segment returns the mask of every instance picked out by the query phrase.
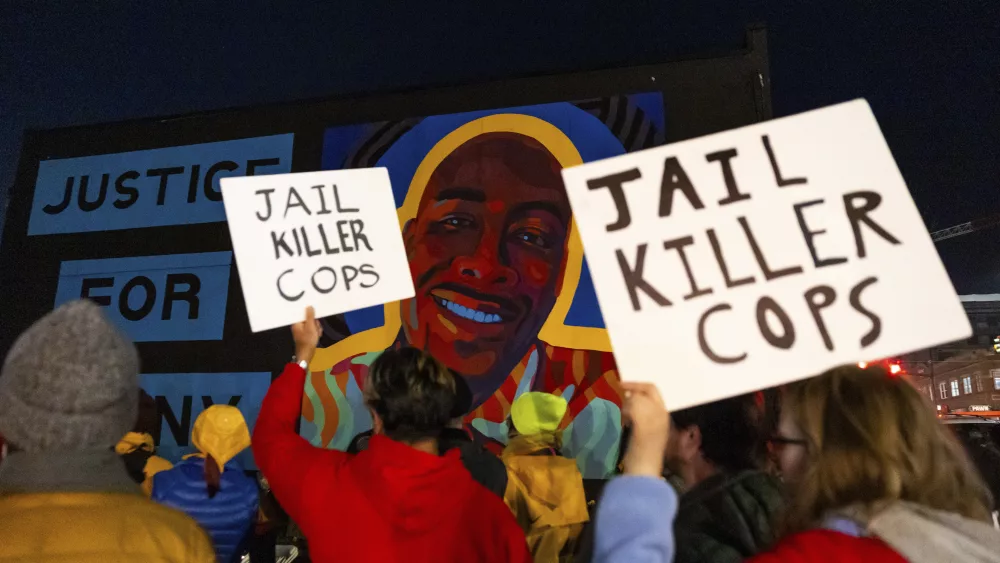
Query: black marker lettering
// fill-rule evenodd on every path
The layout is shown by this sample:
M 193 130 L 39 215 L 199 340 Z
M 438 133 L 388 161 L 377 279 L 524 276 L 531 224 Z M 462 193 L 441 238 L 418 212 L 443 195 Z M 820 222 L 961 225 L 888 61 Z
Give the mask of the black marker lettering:
M 335 201 L 335 207 L 339 213 L 346 213 L 357 212 L 360 210 L 357 208 L 343 208 L 339 196 L 339 191 L 338 187 L 335 183 L 332 187 L 333 192 Z
M 631 222 L 630 213 L 623 189 L 624 184 L 641 178 L 641 172 L 636 168 L 587 181 L 588 190 L 597 190 L 603 188 L 608 188 L 618 213 L 617 219 L 612 223 L 606 226 L 606 231 L 610 232 L 626 228 Z
M 350 220 L 350 228 L 355 248 L 361 250 L 361 246 L 358 240 L 362 241 L 369 251 L 373 250 L 367 238 L 367 236 L 362 233 L 364 225 L 362 220 Z
M 337 279 L 336 273 L 331 267 L 323 266 L 313 273 L 311 280 L 311 282 L 316 291 L 322 294 L 328 294 L 336 287 Z M 332 281 L 329 288 L 322 288 L 318 285 L 316 280 L 317 276 L 321 272 L 329 272 L 332 277 Z
M 283 217 L 287 217 L 289 210 L 293 207 L 300 207 L 305 210 L 307 215 L 311 215 L 311 212 L 294 187 L 290 187 L 286 203 L 285 212 Z M 293 203 L 293 196 L 297 203 Z
M 366 285 L 364 281 L 360 282 L 361 287 L 366 289 L 374 286 L 380 281 L 380 277 L 372 265 L 365 263 L 360 268 L 361 275 L 372 276 L 376 279 Z
M 285 242 L 284 238 L 288 231 L 282 231 L 280 236 L 276 236 L 276 232 L 272 231 L 271 233 L 272 241 L 275 253 L 275 259 L 280 259 L 281 255 L 280 249 L 283 249 L 290 256 L 296 256 L 289 245 Z
M 323 243 L 324 249 L 327 254 L 336 254 L 340 252 L 340 249 L 336 247 L 332 248 L 330 247 L 325 229 L 325 225 L 321 223 L 317 226 Z
M 340 241 L 340 245 L 342 249 L 346 252 L 350 252 L 354 250 L 348 243 L 348 239 L 350 234 L 344 231 L 344 227 L 348 225 L 349 221 L 345 220 L 340 220 L 336 222 L 336 223 Z
M 710 228 L 705 231 L 707 235 L 717 262 L 718 263 L 725 282 L 728 288 L 731 288 L 754 283 L 756 278 L 749 276 L 734 280 L 730 277 L 730 273 L 722 252 L 720 243 L 714 230 Z
M 343 279 L 345 283 L 345 290 L 349 291 L 351 282 L 358 277 L 359 271 L 358 269 L 352 266 L 348 265 L 344 265 L 342 268 L 342 273 Z
M 732 307 L 728 304 L 719 304 L 707 310 L 701 317 L 698 324 L 698 335 L 699 345 L 703 353 L 712 361 L 719 364 L 730 364 L 740 362 L 748 356 L 745 352 L 738 356 L 722 356 L 713 351 L 708 344 L 705 332 L 706 324 L 710 316 L 716 312 L 732 310 Z
M 794 344 L 795 338 L 795 332 L 794 327 L 790 319 L 778 303 L 768 296 L 764 296 L 758 301 L 756 309 L 757 321 L 762 335 L 768 343 L 775 347 L 783 349 L 789 349 Z M 771 312 L 778 319 L 781 324 L 782 332 L 781 336 L 776 335 L 770 326 L 767 312 Z
M 641 310 L 638 292 L 640 290 L 653 300 L 659 306 L 669 306 L 673 304 L 643 278 L 643 274 L 647 243 L 637 245 L 636 265 L 634 270 L 629 264 L 621 249 L 616 250 L 616 256 L 622 273 L 623 279 L 629 292 L 634 311 Z
M 820 259 L 817 254 L 814 242 L 814 238 L 818 235 L 826 233 L 825 229 L 813 231 L 809 230 L 804 218 L 803 209 L 810 206 L 823 203 L 824 199 L 818 199 L 799 203 L 792 205 L 796 214 L 799 226 L 802 232 L 814 264 L 816 268 L 839 264 L 847 262 L 847 257 L 840 257 Z
M 691 287 L 691 293 L 683 297 L 686 301 L 700 296 L 711 294 L 714 291 L 710 288 L 703 289 L 698 287 L 685 252 L 684 247 L 693 244 L 694 238 L 690 236 L 680 238 L 668 241 L 664 241 L 663 246 L 665 250 L 676 250 L 683 265 Z
M 306 228 L 304 227 L 300 227 L 302 243 L 305 253 L 309 257 L 318 255 L 322 254 L 322 251 L 318 249 L 314 250 L 310 249 Z
M 833 343 L 826 325 L 821 315 L 822 309 L 832 305 L 836 298 L 836 292 L 832 287 L 825 285 L 820 285 L 806 291 L 804 296 L 811 314 L 819 331 L 827 350 L 832 351 L 834 348 Z
M 784 179 L 782 175 L 768 136 L 769 135 L 762 135 L 762 141 L 765 149 L 768 155 L 769 159 L 775 178 L 778 187 L 783 187 L 791 185 L 803 184 L 807 184 L 807 179 L 804 177 Z
M 293 269 L 288 269 L 281 274 L 277 279 L 276 283 L 277 289 L 282 298 L 289 302 L 293 302 L 298 300 L 304 295 L 304 291 L 301 291 L 298 295 L 292 296 L 285 293 L 282 287 L 282 281 L 283 277 L 289 273 L 293 272 Z
M 794 266 L 772 271 L 768 265 L 764 256 L 751 230 L 745 217 L 742 216 L 737 218 L 746 236 L 758 264 L 767 281 L 790 275 L 803 273 L 803 269 L 799 266 Z
M 264 196 L 264 198 L 266 209 L 266 214 L 262 216 L 260 212 L 257 212 L 256 217 L 261 221 L 267 221 L 271 217 L 272 211 L 272 206 L 270 198 L 270 194 L 276 190 L 272 189 L 263 189 L 255 191 L 255 194 Z
M 751 199 L 750 195 L 739 191 L 732 168 L 731 161 L 738 154 L 736 148 L 720 151 L 706 155 L 707 162 L 718 162 L 721 167 L 728 195 L 724 198 L 718 201 L 719 205 L 725 205 L 736 202 Z
M 704 206 L 689 178 L 676 157 L 670 157 L 665 160 L 664 171 L 661 182 L 659 217 L 667 217 L 672 213 L 673 195 L 675 191 L 680 190 L 686 197 L 695 210 L 703 209 Z
M 877 340 L 881 333 L 881 322 L 880 318 L 864 306 L 860 301 L 861 293 L 869 286 L 879 281 L 876 277 L 868 277 L 856 285 L 851 291 L 849 300 L 852 307 L 866 317 L 871 321 L 872 326 L 868 333 L 863 336 L 860 342 L 863 348 L 868 347 Z
M 320 205 L 321 209 L 315 213 L 318 215 L 323 215 L 333 213 L 327 207 L 323 191 L 324 185 L 317 185 L 310 188 L 316 190 L 319 196 Z
M 895 246 L 901 242 L 871 219 L 868 214 L 873 211 L 880 205 L 882 198 L 880 194 L 872 191 L 860 191 L 844 194 L 843 198 L 847 216 L 852 226 L 858 257 L 866 258 L 866 251 L 860 228 L 862 222 L 877 234 Z M 861 200 L 861 204 L 857 204 L 857 200 Z

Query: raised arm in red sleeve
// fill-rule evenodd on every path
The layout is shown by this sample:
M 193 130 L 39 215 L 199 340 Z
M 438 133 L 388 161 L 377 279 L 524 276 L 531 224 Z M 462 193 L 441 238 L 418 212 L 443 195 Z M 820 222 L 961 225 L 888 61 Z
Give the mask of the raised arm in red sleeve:
M 308 520 L 309 498 L 317 498 L 315 487 L 325 487 L 350 455 L 339 451 L 317 448 L 298 435 L 295 428 L 300 415 L 306 372 L 298 365 L 289 363 L 279 377 L 270 386 L 259 413 L 252 440 L 254 458 L 280 504 L 296 522 L 301 523 Z M 323 479 L 309 480 L 309 474 L 323 473 Z

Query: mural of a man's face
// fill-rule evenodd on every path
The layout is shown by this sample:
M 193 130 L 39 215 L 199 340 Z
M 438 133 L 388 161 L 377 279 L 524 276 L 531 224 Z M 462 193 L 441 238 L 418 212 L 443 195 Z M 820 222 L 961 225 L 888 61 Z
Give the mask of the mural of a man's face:
M 541 144 L 526 136 L 510 133 L 487 133 L 471 139 L 447 156 L 432 174 L 415 217 L 404 226 L 404 239 L 416 290 L 415 297 L 400 304 L 403 329 L 409 344 L 429 352 L 466 377 L 478 401 L 497 386 L 527 350 L 552 309 L 564 269 L 571 212 L 561 179 L 559 163 Z

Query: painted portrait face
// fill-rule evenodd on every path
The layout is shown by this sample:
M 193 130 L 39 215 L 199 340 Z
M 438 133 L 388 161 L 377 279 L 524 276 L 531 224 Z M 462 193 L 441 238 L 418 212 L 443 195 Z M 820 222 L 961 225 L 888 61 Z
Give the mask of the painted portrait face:
M 487 133 L 471 139 L 448 155 L 432 173 L 415 218 L 404 226 L 404 240 L 416 289 L 415 298 L 401 302 L 402 329 L 410 345 L 426 350 L 466 378 L 478 403 L 495 390 L 534 341 L 554 305 L 564 270 L 571 213 L 561 178 L 561 166 L 549 151 L 529 137 L 512 133 Z

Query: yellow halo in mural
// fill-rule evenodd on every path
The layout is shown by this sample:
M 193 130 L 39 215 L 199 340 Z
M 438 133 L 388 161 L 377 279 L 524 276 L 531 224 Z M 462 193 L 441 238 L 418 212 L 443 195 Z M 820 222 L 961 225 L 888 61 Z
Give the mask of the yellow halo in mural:
M 503 113 L 479 118 L 457 128 L 440 140 L 427 154 L 416 169 L 402 205 L 397 211 L 400 228 L 415 217 L 425 188 L 433 172 L 444 159 L 460 146 L 479 135 L 498 132 L 515 133 L 530 137 L 544 146 L 557 160 L 563 168 L 582 164 L 582 158 L 573 143 L 560 129 L 541 119 L 523 114 Z M 582 267 L 583 249 L 574 221 L 571 221 L 563 281 L 553 308 L 537 337 L 552 346 L 610 352 L 611 346 L 605 329 L 598 328 L 569 326 L 565 324 L 565 318 L 574 299 Z M 331 346 L 317 351 L 310 367 L 311 371 L 325 371 L 347 358 L 374 351 L 380 351 L 393 344 L 401 328 L 399 301 L 383 306 L 385 322 L 380 326 L 350 336 Z

